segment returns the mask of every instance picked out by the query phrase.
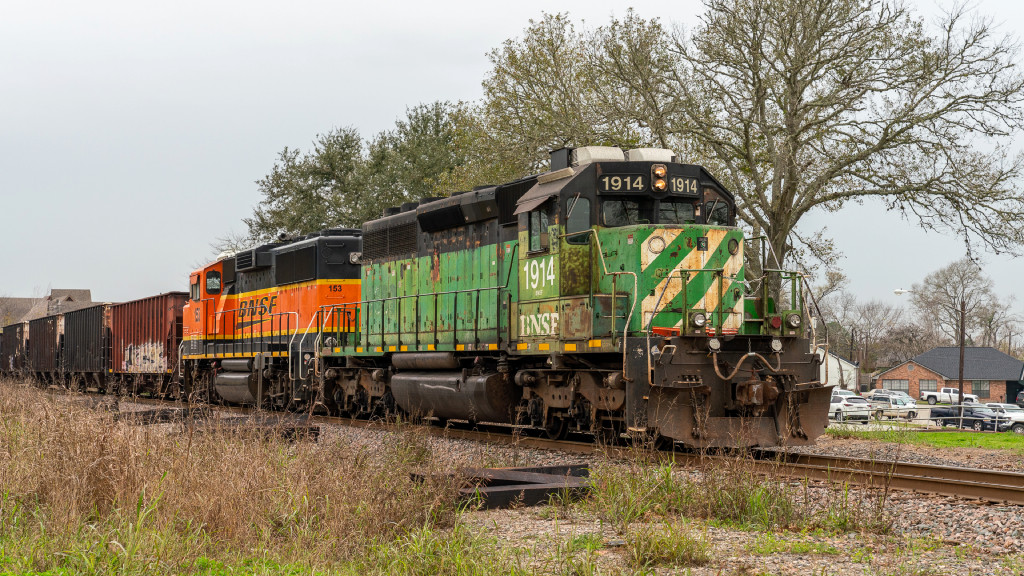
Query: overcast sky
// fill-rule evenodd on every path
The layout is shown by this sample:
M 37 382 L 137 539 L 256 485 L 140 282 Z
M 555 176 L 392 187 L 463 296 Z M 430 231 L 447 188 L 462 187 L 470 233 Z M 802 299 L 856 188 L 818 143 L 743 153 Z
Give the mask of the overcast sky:
M 91 288 L 94 300 L 120 301 L 172 290 L 186 290 L 188 270 L 211 255 L 210 243 L 221 234 L 244 231 L 242 220 L 260 199 L 254 182 L 268 172 L 283 146 L 307 148 L 316 134 L 338 126 L 354 126 L 366 137 L 390 128 L 410 105 L 438 100 L 478 100 L 482 95 L 480 83 L 489 68 L 487 53 L 547 11 L 567 11 L 595 26 L 624 13 L 630 4 L 618 2 L 556 3 L 531 0 L 512 2 L 176 2 L 160 4 L 134 1 L 52 2 L 6 2 L 0 22 L 0 277 L 0 295 L 38 296 L 50 288 Z M 964 255 L 963 243 L 951 235 L 927 234 L 875 203 L 846 208 L 839 214 L 812 214 L 805 229 L 827 227 L 842 253 L 851 288 L 862 298 L 899 302 L 892 289 L 907 288 L 930 272 Z M 1024 310 L 1024 260 L 983 253 L 987 273 L 1002 296 L 1018 293 L 1017 310 Z M 702 8 L 698 2 L 643 1 L 631 3 L 640 15 L 692 26 Z M 995 17 L 1003 32 L 1020 37 L 1024 28 L 1024 10 L 1011 1 L 985 0 L 977 3 L 977 12 Z M 940 4 L 922 3 L 920 9 L 932 14 Z

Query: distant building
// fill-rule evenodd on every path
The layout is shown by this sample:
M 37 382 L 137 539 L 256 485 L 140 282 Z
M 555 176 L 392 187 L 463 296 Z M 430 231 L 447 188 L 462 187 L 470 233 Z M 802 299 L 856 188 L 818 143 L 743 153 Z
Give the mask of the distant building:
M 837 389 L 847 390 L 857 392 L 859 388 L 860 372 L 859 365 L 831 352 L 828 355 L 827 362 L 823 362 L 820 368 L 820 381 L 827 385 L 833 386 Z
M 964 361 L 964 392 L 977 395 L 982 402 L 1013 401 L 1017 394 L 1024 386 L 1024 362 L 991 347 L 966 347 Z M 959 388 L 959 347 L 938 347 L 917 356 L 880 374 L 873 380 L 875 387 L 903 391 L 916 398 L 926 391 L 935 391 L 943 387 Z
M 51 289 L 50 293 L 42 298 L 0 298 L 0 327 L 28 321 L 50 315 L 72 311 L 93 305 L 91 297 L 91 291 L 87 289 Z

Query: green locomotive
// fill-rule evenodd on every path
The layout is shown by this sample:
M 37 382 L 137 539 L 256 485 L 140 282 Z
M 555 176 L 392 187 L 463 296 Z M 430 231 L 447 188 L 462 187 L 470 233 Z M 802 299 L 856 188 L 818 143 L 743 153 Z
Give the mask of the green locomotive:
M 504 184 L 404 205 L 363 226 L 361 302 L 326 306 L 321 311 L 324 329 L 316 350 L 321 398 L 335 410 L 356 415 L 395 405 L 405 411 L 435 418 L 534 425 L 555 438 L 576 430 L 616 439 L 624 434 L 668 438 L 694 447 L 796 445 L 811 443 L 825 428 L 829 391 L 819 380 L 819 357 L 811 348 L 801 275 L 780 270 L 766 270 L 760 278 L 748 278 L 744 258 L 752 246 L 736 223 L 734 197 L 701 166 L 679 163 L 670 150 L 589 147 L 554 151 L 549 172 Z M 784 297 L 769 298 L 770 288 Z

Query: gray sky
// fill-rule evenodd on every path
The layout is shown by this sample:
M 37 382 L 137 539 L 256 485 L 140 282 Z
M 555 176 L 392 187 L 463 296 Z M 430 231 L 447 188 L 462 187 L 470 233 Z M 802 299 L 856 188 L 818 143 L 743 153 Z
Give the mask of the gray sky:
M 245 229 L 241 221 L 260 199 L 254 181 L 266 174 L 283 146 L 307 148 L 315 135 L 337 126 L 354 126 L 366 137 L 391 127 L 410 105 L 438 100 L 477 100 L 482 94 L 480 83 L 489 68 L 486 54 L 546 11 L 566 11 L 594 26 L 625 13 L 627 4 L 602 0 L 584 4 L 525 1 L 506 3 L 456 2 L 178 2 L 158 4 L 131 1 L 53 2 L 7 2 L 0 23 L 0 211 L 4 228 L 0 247 L 0 294 L 26 296 L 42 294 L 48 287 L 91 288 L 95 300 L 120 301 L 187 287 L 187 272 L 211 254 L 209 245 L 218 235 Z M 957 238 L 925 233 L 875 204 L 846 208 L 839 215 L 813 214 L 805 228 L 827 226 L 842 253 L 852 289 L 862 298 L 900 302 L 892 293 L 964 254 Z M 1024 261 L 983 254 L 998 292 L 1024 299 Z M 639 15 L 692 25 L 701 9 L 699 2 L 632 1 Z M 978 12 L 993 16 L 1005 32 L 1020 36 L 1024 28 L 1024 10 L 1009 0 L 978 2 Z M 936 3 L 921 8 L 934 13 Z

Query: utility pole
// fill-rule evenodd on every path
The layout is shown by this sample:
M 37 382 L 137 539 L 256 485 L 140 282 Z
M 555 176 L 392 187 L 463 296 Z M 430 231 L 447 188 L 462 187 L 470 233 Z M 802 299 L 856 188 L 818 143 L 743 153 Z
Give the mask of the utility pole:
M 959 348 L 959 396 L 958 400 L 960 405 L 959 409 L 960 417 L 959 428 L 963 429 L 963 424 L 964 380 L 965 339 L 966 298 L 962 294 L 960 303 Z

